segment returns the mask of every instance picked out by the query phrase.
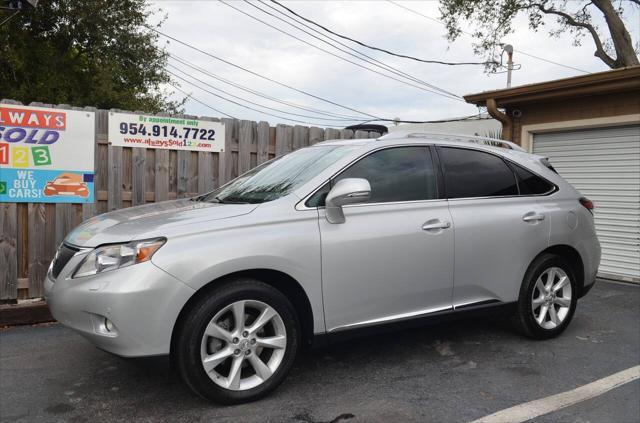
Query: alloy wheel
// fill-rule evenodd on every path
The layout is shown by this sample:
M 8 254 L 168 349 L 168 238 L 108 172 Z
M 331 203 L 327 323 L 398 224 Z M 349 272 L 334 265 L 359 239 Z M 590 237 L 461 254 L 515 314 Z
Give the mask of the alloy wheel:
M 566 318 L 570 311 L 572 300 L 572 289 L 569 277 L 565 271 L 558 267 L 550 267 L 543 272 L 538 278 L 535 284 L 532 294 L 532 311 L 534 318 L 540 327 L 547 329 L 554 329 L 560 325 Z
M 276 310 L 267 304 L 256 300 L 241 300 L 227 305 L 213 317 L 205 329 L 201 344 L 201 358 L 203 367 L 208 376 L 218 385 L 228 390 L 241 391 L 257 387 L 266 381 L 278 368 L 283 360 L 287 343 L 286 330 L 283 320 Z

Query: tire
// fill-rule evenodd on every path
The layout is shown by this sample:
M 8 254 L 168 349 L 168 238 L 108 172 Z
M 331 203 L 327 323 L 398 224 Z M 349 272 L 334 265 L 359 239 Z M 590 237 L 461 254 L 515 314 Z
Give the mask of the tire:
M 181 325 L 174 350 L 179 371 L 186 384 L 201 397 L 223 404 L 233 404 L 254 401 L 270 393 L 284 380 L 295 360 L 300 342 L 300 325 L 293 306 L 281 292 L 261 281 L 250 279 L 234 279 L 208 292 L 192 305 Z M 241 313 L 246 321 L 236 327 L 236 317 Z
M 562 257 L 551 254 L 542 254 L 533 261 L 526 272 L 520 291 L 514 322 L 517 329 L 524 335 L 534 339 L 549 339 L 557 336 L 563 332 L 572 320 L 577 305 L 578 291 L 577 280 L 572 266 Z M 569 279 L 560 284 L 564 276 Z M 552 277 L 552 284 L 548 283 Z

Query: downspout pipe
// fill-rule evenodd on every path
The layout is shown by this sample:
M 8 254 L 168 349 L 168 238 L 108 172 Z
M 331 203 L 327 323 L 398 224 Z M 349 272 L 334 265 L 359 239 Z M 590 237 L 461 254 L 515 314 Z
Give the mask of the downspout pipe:
M 492 98 L 486 100 L 487 111 L 492 117 L 501 122 L 502 126 L 502 137 L 504 140 L 511 141 L 513 140 L 513 122 L 511 118 L 506 114 L 498 110 L 496 101 Z

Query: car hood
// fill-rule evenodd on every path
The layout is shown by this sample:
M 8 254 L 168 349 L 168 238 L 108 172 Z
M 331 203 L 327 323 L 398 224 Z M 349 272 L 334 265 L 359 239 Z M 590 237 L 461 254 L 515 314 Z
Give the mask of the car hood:
M 127 208 L 99 215 L 89 219 L 73 230 L 65 239 L 66 243 L 81 247 L 95 247 L 102 244 L 120 242 L 124 242 L 135 239 L 141 239 L 148 233 L 161 233 L 165 230 L 178 226 L 230 218 L 250 213 L 256 208 L 258 204 L 225 204 L 193 201 L 188 199 L 181 199 Z

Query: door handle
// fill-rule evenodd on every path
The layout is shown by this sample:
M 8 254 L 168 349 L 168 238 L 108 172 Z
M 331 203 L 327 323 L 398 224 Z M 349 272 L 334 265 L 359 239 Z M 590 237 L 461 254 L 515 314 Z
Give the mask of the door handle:
M 432 220 L 425 222 L 422 226 L 422 230 L 427 230 L 425 231 L 443 229 L 447 229 L 451 227 L 451 223 L 447 221 L 443 221 L 438 219 L 439 220 Z
M 522 217 L 522 220 L 526 222 L 539 221 L 541 221 L 545 219 L 545 215 L 540 213 L 533 212 L 529 212 Z

